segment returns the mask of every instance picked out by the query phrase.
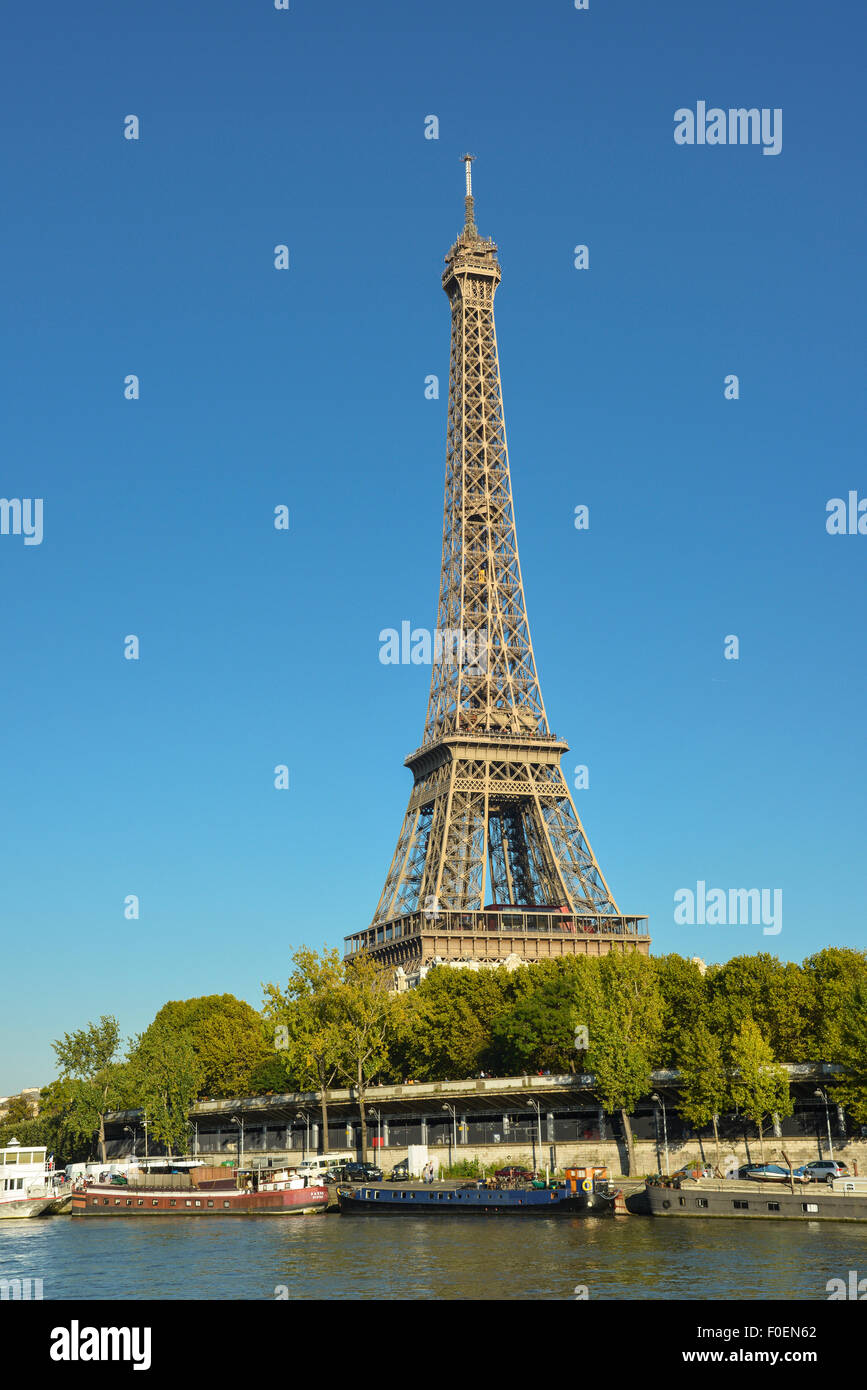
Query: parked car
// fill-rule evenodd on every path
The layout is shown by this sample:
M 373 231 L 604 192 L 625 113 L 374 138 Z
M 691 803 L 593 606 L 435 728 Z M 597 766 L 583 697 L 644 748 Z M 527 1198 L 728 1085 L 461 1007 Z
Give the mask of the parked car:
M 804 1171 L 808 1176 L 808 1180 L 816 1182 L 823 1181 L 829 1184 L 837 1177 L 849 1176 L 849 1168 L 844 1162 L 828 1159 L 826 1160 L 814 1160 L 804 1165 Z
M 714 1172 L 712 1164 L 693 1163 L 684 1166 L 672 1174 L 672 1178 L 680 1180 L 687 1178 L 693 1179 L 713 1177 Z
M 394 1166 L 391 1171 L 389 1177 L 389 1181 L 394 1182 L 408 1181 L 409 1177 L 408 1158 Z
M 509 1166 L 496 1170 L 494 1176 L 499 1179 L 509 1179 L 527 1181 L 532 1181 L 534 1174 L 525 1169 L 515 1166 Z
M 380 1168 L 370 1164 L 351 1163 L 345 1165 L 342 1171 L 342 1180 L 352 1182 L 377 1182 L 382 1180 L 383 1174 Z
M 790 1176 L 788 1168 L 778 1164 L 768 1163 L 748 1167 L 746 1177 L 751 1180 L 783 1182 L 788 1181 Z M 805 1172 L 804 1166 L 792 1169 L 792 1176 L 796 1181 L 809 1182 L 810 1178 Z

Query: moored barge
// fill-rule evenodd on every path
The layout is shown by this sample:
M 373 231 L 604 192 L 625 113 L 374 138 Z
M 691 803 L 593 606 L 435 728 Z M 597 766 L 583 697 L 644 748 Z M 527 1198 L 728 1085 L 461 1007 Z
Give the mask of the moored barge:
M 73 1192 L 71 1202 L 71 1216 L 76 1217 L 264 1215 L 299 1215 L 325 1212 L 329 1203 L 329 1192 L 324 1184 L 307 1184 L 288 1170 L 268 1172 L 238 1174 L 227 1180 L 168 1187 L 134 1183 L 87 1183 Z
M 634 1211 L 646 1212 L 655 1217 L 683 1217 L 747 1219 L 784 1219 L 802 1221 L 838 1221 L 867 1222 L 867 1193 L 851 1183 L 830 1190 L 823 1184 L 812 1184 L 793 1192 L 783 1191 L 776 1185 L 726 1180 L 717 1181 L 702 1179 L 697 1181 L 671 1182 L 648 1180 L 636 1203 L 630 1198 L 627 1205 Z
M 417 1216 L 469 1215 L 482 1216 L 505 1215 L 586 1217 L 614 1214 L 618 1195 L 606 1180 L 584 1176 L 585 1170 L 568 1169 L 564 1182 L 542 1186 L 486 1187 L 483 1183 L 454 1187 L 392 1188 L 376 1186 L 339 1187 L 337 1193 L 341 1214 L 363 1214 Z

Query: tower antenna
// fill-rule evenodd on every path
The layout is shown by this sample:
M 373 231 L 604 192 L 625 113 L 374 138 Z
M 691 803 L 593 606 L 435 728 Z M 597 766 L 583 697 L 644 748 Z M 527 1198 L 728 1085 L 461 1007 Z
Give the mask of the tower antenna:
M 477 156 L 467 153 L 460 157 L 465 164 L 466 191 L 465 196 L 465 231 L 476 232 L 474 217 L 474 200 L 472 192 L 472 186 L 471 165 Z

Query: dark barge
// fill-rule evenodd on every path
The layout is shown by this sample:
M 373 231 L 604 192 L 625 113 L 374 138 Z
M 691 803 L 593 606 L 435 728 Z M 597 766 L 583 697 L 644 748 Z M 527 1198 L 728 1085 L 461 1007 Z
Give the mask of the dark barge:
M 797 1191 L 783 1190 L 777 1185 L 758 1182 L 702 1179 L 670 1182 L 648 1180 L 644 1191 L 628 1199 L 628 1208 L 637 1213 L 648 1213 L 655 1217 L 725 1218 L 736 1219 L 782 1219 L 802 1221 L 836 1221 L 867 1222 L 867 1192 L 854 1190 L 854 1184 L 849 1184 L 850 1190 L 830 1190 L 823 1184 L 811 1184 Z

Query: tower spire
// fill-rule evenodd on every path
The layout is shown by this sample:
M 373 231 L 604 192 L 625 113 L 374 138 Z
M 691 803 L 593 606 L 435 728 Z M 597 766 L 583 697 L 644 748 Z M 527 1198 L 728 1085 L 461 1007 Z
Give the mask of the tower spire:
M 467 153 L 460 157 L 465 164 L 466 191 L 465 196 L 465 221 L 464 232 L 473 235 L 477 235 L 474 217 L 474 200 L 472 192 L 472 186 L 471 165 L 477 156 Z

